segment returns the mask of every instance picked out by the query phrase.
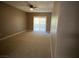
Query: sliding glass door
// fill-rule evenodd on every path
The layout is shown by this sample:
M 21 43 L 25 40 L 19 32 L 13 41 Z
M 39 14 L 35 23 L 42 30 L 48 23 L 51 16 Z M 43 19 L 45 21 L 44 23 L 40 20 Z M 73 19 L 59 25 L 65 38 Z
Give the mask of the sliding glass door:
M 46 16 L 34 16 L 34 20 L 33 25 L 34 23 L 33 27 L 33 30 L 36 31 L 46 32 Z

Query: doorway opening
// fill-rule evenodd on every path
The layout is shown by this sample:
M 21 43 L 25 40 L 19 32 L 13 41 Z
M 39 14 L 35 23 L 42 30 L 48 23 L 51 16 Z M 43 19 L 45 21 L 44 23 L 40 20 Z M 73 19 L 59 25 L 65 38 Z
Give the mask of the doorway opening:
M 38 31 L 41 32 L 46 32 L 46 16 L 34 16 L 33 23 L 33 31 L 38 32 Z

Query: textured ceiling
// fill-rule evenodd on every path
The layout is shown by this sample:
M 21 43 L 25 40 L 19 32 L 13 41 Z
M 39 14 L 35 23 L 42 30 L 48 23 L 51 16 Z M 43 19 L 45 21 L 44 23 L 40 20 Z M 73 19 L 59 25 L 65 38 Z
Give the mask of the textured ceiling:
M 36 8 L 32 11 L 30 11 L 28 5 L 27 6 L 27 1 L 5 1 L 4 3 L 8 4 L 21 10 L 27 12 L 52 12 L 53 8 L 53 6 L 54 2 L 52 1 L 28 1 L 28 2 L 36 7 L 38 8 Z

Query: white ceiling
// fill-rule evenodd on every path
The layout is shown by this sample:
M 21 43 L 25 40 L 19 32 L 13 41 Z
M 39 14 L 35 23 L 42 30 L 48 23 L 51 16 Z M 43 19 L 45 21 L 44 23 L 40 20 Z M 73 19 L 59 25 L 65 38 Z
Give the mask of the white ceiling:
M 36 7 L 38 8 L 36 8 L 32 11 L 30 11 L 28 5 L 27 6 L 27 1 L 5 1 L 4 3 L 8 4 L 21 10 L 27 12 L 52 12 L 53 8 L 53 6 L 54 2 L 52 1 L 28 1 L 28 2 Z

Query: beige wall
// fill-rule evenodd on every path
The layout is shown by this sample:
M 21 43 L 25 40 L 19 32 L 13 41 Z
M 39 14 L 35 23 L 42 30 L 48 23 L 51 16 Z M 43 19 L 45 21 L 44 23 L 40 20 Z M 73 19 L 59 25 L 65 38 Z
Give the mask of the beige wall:
M 18 32 L 25 30 L 26 30 L 26 25 L 25 27 L 26 23 L 26 13 L 17 9 L 10 6 L 1 2 L 0 3 L 0 37 L 7 36 L 9 34 L 15 33 Z
M 32 31 L 33 29 L 33 17 L 36 16 L 46 16 L 47 17 L 47 21 L 46 24 L 47 22 L 46 27 L 46 31 L 49 32 L 50 30 L 50 26 L 51 18 L 50 20 L 51 16 L 51 13 L 27 13 L 27 29 Z
M 54 57 L 79 57 L 79 48 L 78 44 L 79 46 L 79 41 L 78 36 L 79 32 L 78 28 L 79 22 L 78 23 L 79 19 L 79 13 L 78 15 L 79 11 L 79 8 L 78 10 L 79 6 L 79 2 L 60 2 L 60 11 L 58 19 L 57 35 L 56 46 L 55 52 L 54 53 Z

